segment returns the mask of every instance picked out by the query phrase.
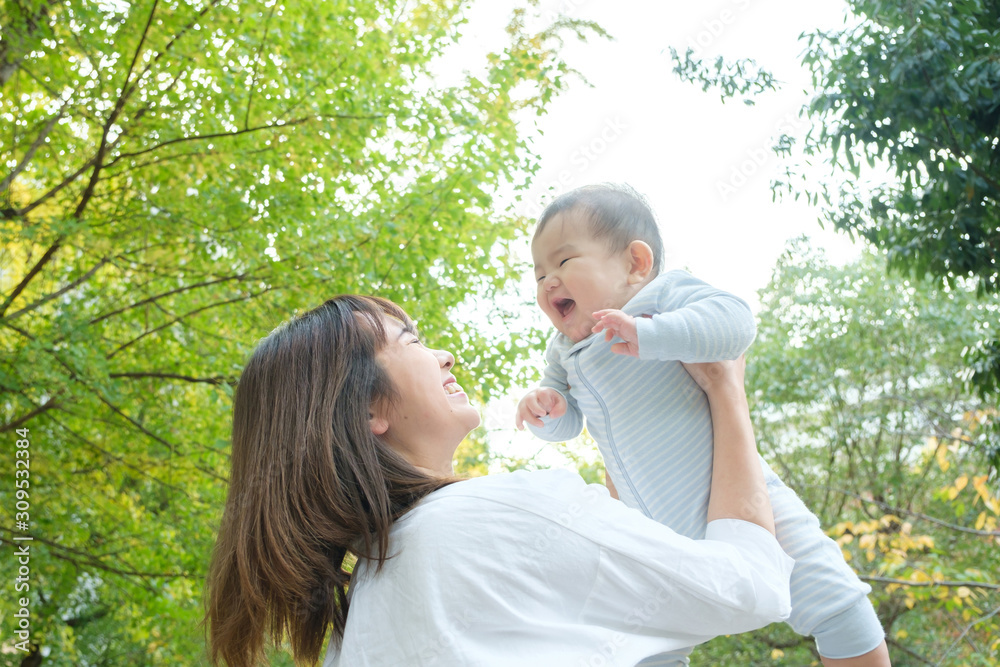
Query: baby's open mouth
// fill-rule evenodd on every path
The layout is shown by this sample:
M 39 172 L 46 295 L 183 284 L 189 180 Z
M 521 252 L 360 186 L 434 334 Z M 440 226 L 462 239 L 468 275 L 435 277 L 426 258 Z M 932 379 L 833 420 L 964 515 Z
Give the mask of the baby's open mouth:
M 561 317 L 565 318 L 574 307 L 575 305 L 575 301 L 568 298 L 559 298 L 554 301 L 553 304 L 556 309 L 559 313 Z

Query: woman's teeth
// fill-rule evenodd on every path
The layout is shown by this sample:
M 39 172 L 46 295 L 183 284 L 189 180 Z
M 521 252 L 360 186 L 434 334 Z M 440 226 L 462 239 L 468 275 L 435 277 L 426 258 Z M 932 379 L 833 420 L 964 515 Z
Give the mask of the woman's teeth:
M 463 392 L 461 386 L 457 382 L 454 382 L 444 385 L 445 390 L 447 394 L 454 394 Z

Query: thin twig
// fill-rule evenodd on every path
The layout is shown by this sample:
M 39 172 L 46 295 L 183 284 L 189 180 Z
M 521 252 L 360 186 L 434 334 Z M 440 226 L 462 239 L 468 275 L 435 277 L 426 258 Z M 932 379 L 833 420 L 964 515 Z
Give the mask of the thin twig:
M 882 509 L 897 515 L 906 515 L 957 531 L 963 532 L 979 536 L 992 537 L 1000 537 L 1000 530 L 986 531 L 953 524 L 931 516 L 918 512 L 892 506 L 884 502 L 869 498 L 841 489 L 824 486 L 819 488 L 827 489 L 861 501 L 867 503 L 877 505 Z M 805 484 L 806 487 L 816 487 L 820 485 Z
M 897 584 L 902 586 L 915 587 L 942 587 L 955 588 L 960 587 L 975 588 L 991 590 L 1000 590 L 1000 584 L 971 581 L 923 581 L 917 582 L 908 580 L 868 575 L 858 574 L 859 579 L 872 582 L 890 584 Z
M 956 648 L 971 630 L 974 626 L 987 620 L 1000 613 L 1000 605 L 990 612 L 965 626 L 959 637 L 955 640 L 943 654 L 936 664 L 938 666 L 942 665 L 945 659 L 950 653 L 954 649 Z

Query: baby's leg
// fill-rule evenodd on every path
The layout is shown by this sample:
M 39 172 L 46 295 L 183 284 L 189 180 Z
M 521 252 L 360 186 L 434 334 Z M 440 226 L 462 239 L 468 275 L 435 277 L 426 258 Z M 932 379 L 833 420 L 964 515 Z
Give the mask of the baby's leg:
M 889 664 L 883 629 L 867 596 L 871 588 L 861 581 L 844 561 L 840 547 L 822 532 L 818 520 L 804 505 L 794 492 L 782 483 L 765 464 L 765 472 L 775 520 L 777 538 L 782 547 L 796 562 L 791 581 L 792 612 L 788 623 L 801 635 L 813 635 L 826 667 L 881 667 Z

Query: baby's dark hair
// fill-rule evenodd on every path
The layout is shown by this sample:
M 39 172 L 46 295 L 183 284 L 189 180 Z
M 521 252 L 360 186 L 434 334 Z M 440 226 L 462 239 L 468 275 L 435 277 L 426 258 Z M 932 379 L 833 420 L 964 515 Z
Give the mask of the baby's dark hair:
M 662 265 L 663 243 L 655 216 L 646 199 L 632 187 L 624 184 L 603 183 L 580 187 L 559 196 L 544 209 L 534 232 L 536 238 L 550 220 L 560 213 L 581 212 L 585 215 L 595 238 L 604 239 L 612 252 L 622 252 L 634 239 L 648 243 L 653 253 L 652 275 L 657 275 Z

